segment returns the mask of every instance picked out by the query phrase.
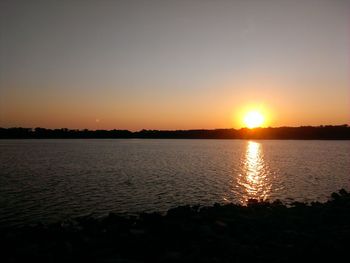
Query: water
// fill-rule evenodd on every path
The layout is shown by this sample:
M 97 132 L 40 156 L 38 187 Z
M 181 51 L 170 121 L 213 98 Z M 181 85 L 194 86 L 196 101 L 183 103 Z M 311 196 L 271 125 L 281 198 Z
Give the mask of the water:
M 134 213 L 144 211 L 164 211 L 175 206 L 187 204 L 209 205 L 216 202 L 223 203 L 232 202 L 245 204 L 249 198 L 269 200 L 280 199 L 286 202 L 297 201 L 325 201 L 331 193 L 341 188 L 350 189 L 350 141 L 291 141 L 267 140 L 257 141 L 235 140 L 104 140 L 0 140 L 0 225 L 14 225 L 39 221 L 50 222 L 68 217 L 90 214 L 101 215 L 109 212 Z

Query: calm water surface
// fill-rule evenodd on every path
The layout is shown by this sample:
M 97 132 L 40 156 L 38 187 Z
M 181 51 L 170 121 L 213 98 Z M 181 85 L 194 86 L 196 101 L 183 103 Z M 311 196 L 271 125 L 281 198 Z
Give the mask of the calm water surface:
M 187 204 L 196 204 L 209 205 L 217 202 L 221 203 L 232 202 L 245 204 L 249 198 L 274 200 L 279 199 L 289 202 L 293 200 L 304 201 L 325 201 L 332 192 L 341 188 L 350 189 L 350 141 L 290 141 L 268 140 L 256 141 L 234 140 L 128 140 L 0 140 L 0 224 L 20 224 L 41 221 L 48 222 L 69 217 L 89 214 L 102 215 L 112 211 L 126 213 L 132 213 L 144 211 L 164 211 L 175 206 Z

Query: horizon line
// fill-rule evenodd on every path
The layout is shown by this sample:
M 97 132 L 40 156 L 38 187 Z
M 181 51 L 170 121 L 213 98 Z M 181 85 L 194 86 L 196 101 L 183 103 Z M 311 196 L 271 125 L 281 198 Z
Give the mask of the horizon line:
M 131 132 L 154 131 L 204 131 L 227 130 L 243 130 L 248 129 L 246 130 L 267 129 L 290 128 L 301 128 L 305 127 L 312 128 L 337 127 L 349 127 L 350 125 L 348 124 L 338 124 L 334 125 L 330 124 L 322 124 L 317 126 L 311 125 L 289 126 L 278 126 L 272 127 L 274 126 L 261 127 L 247 128 L 249 127 L 233 128 L 234 127 L 228 128 L 214 128 L 210 129 L 206 128 L 202 128 L 180 129 L 144 129 L 134 130 L 114 128 L 112 129 L 96 129 L 80 128 L 82 129 L 74 128 L 69 128 L 65 127 L 57 128 L 47 128 L 38 126 L 36 127 L 23 127 L 19 126 L 7 127 L 1 127 L 0 125 L 0 129 L 28 129 L 34 131 L 35 131 L 35 129 L 58 130 L 84 131 L 127 131 Z

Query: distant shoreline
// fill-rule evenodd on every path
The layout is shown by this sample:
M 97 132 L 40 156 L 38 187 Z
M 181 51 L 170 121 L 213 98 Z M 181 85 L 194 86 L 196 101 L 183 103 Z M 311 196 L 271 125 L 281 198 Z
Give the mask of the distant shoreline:
M 86 130 L 88 129 L 79 130 L 63 128 L 59 129 L 31 128 L 23 128 L 19 127 L 13 128 L 0 128 L 0 139 L 236 139 L 289 140 L 350 140 L 350 126 L 345 124 L 333 126 L 332 125 L 318 126 L 284 127 L 270 128 L 258 128 L 250 129 L 246 128 L 238 129 L 218 129 L 208 130 L 204 129 L 190 130 L 143 130 L 134 132 L 127 130 Z
M 167 140 L 199 140 L 197 141 L 204 140 L 217 140 L 221 141 L 240 140 L 244 141 L 248 140 L 261 141 L 349 141 L 350 139 L 350 138 L 333 138 L 329 139 L 329 138 L 324 139 L 314 138 L 316 139 L 310 138 L 310 139 L 288 138 L 284 139 L 274 138 L 246 138 L 242 139 L 238 138 L 135 138 L 96 138 L 90 137 L 92 138 L 0 138 L 0 141 L 10 140 L 102 140 L 100 141 L 107 140 L 146 140 L 144 141 L 151 140 L 160 140 L 158 141 Z

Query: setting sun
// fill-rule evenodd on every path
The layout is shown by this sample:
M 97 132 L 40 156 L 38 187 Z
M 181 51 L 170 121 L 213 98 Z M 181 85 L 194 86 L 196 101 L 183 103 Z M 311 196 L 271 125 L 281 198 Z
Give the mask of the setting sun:
M 264 116 L 258 111 L 251 111 L 244 115 L 244 120 L 243 120 L 245 125 L 249 128 L 253 128 L 260 127 L 264 122 Z

